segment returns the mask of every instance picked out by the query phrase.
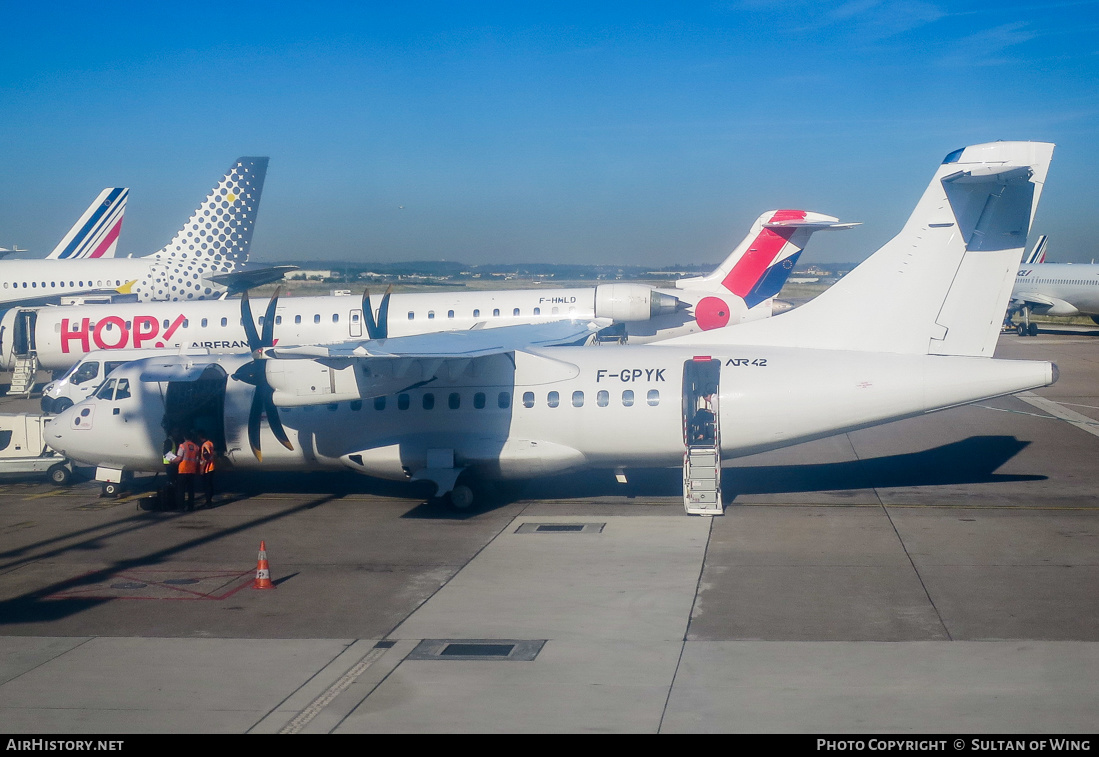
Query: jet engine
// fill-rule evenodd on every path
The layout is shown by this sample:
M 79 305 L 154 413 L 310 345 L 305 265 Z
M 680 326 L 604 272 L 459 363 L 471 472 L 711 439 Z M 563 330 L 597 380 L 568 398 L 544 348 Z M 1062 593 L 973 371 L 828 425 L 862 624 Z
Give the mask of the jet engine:
M 684 306 L 679 299 L 671 295 L 661 293 L 648 286 L 637 284 L 608 284 L 597 286 L 595 294 L 595 316 L 609 318 L 619 322 L 630 322 L 645 321 L 659 315 L 673 313 Z

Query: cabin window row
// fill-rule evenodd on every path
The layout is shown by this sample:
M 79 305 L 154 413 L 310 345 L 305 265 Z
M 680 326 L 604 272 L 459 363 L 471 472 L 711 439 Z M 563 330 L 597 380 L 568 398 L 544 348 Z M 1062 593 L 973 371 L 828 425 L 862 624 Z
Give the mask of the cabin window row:
M 360 316 L 358 312 L 351 314 L 351 323 L 360 323 Z M 206 328 L 210 326 L 209 319 L 203 317 L 200 322 L 200 328 Z M 163 319 L 162 324 L 163 329 L 168 330 L 173 322 L 169 319 Z M 103 328 L 110 332 L 114 326 L 113 322 L 108 321 Z M 222 317 L 219 326 L 228 327 L 228 318 Z M 189 328 L 189 319 L 184 319 L 180 325 L 184 329 Z M 61 332 L 61 323 L 55 323 L 54 328 L 56 334 Z M 339 323 L 339 314 L 332 314 L 332 323 Z M 265 321 L 265 316 L 259 316 L 257 325 L 262 326 Z M 132 330 L 132 321 L 128 320 L 124 324 L 127 330 Z M 313 317 L 315 323 L 320 323 L 322 317 L 318 314 Z M 276 316 L 275 325 L 282 324 L 282 316 Z M 298 314 L 295 318 L 295 323 L 300 324 L 302 320 L 302 316 Z M 96 328 L 96 322 L 89 322 L 89 328 Z M 243 319 L 239 318 L 237 325 L 243 326 Z
M 471 312 L 471 317 L 476 318 L 482 317 L 482 311 L 474 308 Z M 501 317 L 502 313 L 501 308 L 494 308 L 490 317 Z M 416 311 L 407 311 L 407 319 L 410 321 L 416 320 Z M 522 314 L 521 308 L 513 308 L 511 315 L 519 318 Z M 446 315 L 447 319 L 452 319 L 456 318 L 456 310 L 448 310 Z M 431 320 L 436 318 L 436 312 L 432 310 L 426 313 L 426 319 Z M 533 316 L 541 316 L 541 307 L 535 307 L 532 311 Z M 558 315 L 561 310 L 557 307 L 552 307 L 550 311 L 552 315 Z M 569 314 L 575 314 L 575 306 L 568 309 Z
M 622 406 L 631 407 L 638 401 L 634 391 L 629 389 L 622 391 L 620 399 Z M 549 391 L 546 396 L 546 406 L 553 408 L 560 407 L 562 400 L 558 391 Z M 611 401 L 609 390 L 601 390 L 596 393 L 596 406 L 601 407 L 608 407 Z M 579 408 L 585 405 L 585 392 L 577 390 L 571 393 L 571 406 Z M 645 400 L 649 406 L 659 406 L 660 396 L 659 390 L 648 390 Z M 535 392 L 524 392 L 522 403 L 525 408 L 533 408 L 536 404 Z
M 48 282 L 44 281 L 40 283 L 37 281 L 25 282 L 3 282 L 3 289 L 36 288 L 63 288 L 90 287 L 95 286 L 99 287 L 108 286 L 112 286 L 117 287 L 122 285 L 122 280 L 103 280 L 89 281 L 80 280 L 78 281 L 69 281 L 67 285 L 65 281 L 52 281 Z
M 420 406 L 425 410 L 433 410 L 438 406 L 443 407 L 441 400 L 437 402 L 436 393 L 427 392 L 420 396 Z M 453 392 L 446 395 L 445 407 L 456 411 L 462 407 L 462 393 Z M 396 408 L 402 411 L 411 409 L 412 404 L 412 396 L 404 392 L 396 396 Z M 620 399 L 622 406 L 631 407 L 639 401 L 633 390 L 624 390 L 621 394 Z M 475 409 L 486 409 L 488 402 L 487 393 L 477 391 L 472 398 L 472 404 Z M 511 406 L 511 394 L 507 392 L 498 392 L 496 399 L 497 408 L 506 409 Z M 372 399 L 370 403 L 375 411 L 384 411 L 390 403 L 388 395 Z M 611 403 L 610 393 L 604 389 L 596 392 L 596 406 L 607 407 Z M 553 408 L 560 406 L 561 402 L 560 392 L 551 391 L 546 394 L 546 406 Z M 571 393 L 571 406 L 579 408 L 585 406 L 585 393 L 579 390 Z M 650 406 L 658 406 L 660 402 L 659 390 L 648 390 L 644 401 Z M 535 393 L 530 391 L 523 393 L 522 404 L 524 408 L 533 408 L 536 404 Z M 352 411 L 361 411 L 364 405 L 362 399 L 349 402 L 349 406 Z M 338 409 L 338 403 L 332 403 L 326 406 L 331 410 Z M 283 411 L 292 411 L 290 407 Z M 308 405 L 305 410 L 312 410 Z

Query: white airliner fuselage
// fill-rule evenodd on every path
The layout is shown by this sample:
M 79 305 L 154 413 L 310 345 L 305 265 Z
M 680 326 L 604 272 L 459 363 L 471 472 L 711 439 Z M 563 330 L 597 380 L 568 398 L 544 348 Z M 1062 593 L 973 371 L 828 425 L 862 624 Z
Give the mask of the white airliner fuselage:
M 1099 265 L 1088 264 L 1045 263 L 1025 266 L 1018 271 L 1012 294 L 1012 303 L 1017 306 L 1026 305 L 1033 314 L 1057 316 L 1099 315 Z
M 625 325 L 630 341 L 638 343 L 717 328 L 771 315 L 773 298 L 782 287 L 805 243 L 816 230 L 850 228 L 833 217 L 807 211 L 767 211 L 756 220 L 746 237 L 709 276 L 680 280 L 669 290 L 633 283 L 610 283 L 584 288 L 534 288 L 525 290 L 455 291 L 392 294 L 388 303 L 374 295 L 375 322 L 380 321 L 383 306 L 387 311 L 388 337 L 578 318 L 606 318 Z M 210 300 L 199 301 L 123 303 L 11 310 L 0 319 L 0 368 L 12 368 L 18 358 L 34 352 L 42 369 L 65 370 L 91 350 L 204 348 L 217 353 L 233 353 L 246 347 L 239 300 Z M 282 344 L 331 344 L 368 337 L 360 296 L 280 298 L 276 313 L 275 338 Z M 267 303 L 259 301 L 261 313 Z
M 539 354 L 520 352 L 476 359 L 456 377 L 440 376 L 424 386 L 387 396 L 280 410 L 281 421 L 295 449 L 282 448 L 264 425 L 262 462 L 253 456 L 246 433 L 253 389 L 231 377 L 250 357 L 220 356 L 209 396 L 223 400 L 224 414 L 203 431 L 224 444 L 226 458 L 239 469 L 349 468 L 373 476 L 403 480 L 432 467 L 432 456 L 447 458 L 447 468 L 507 479 L 559 472 L 584 467 L 624 468 L 677 466 L 682 463 L 693 404 L 684 376 L 703 361 L 712 367 L 709 380 L 716 384 L 717 436 L 723 460 L 972 401 L 1046 385 L 1056 378 L 1051 363 L 919 355 L 889 355 L 760 347 L 716 347 L 704 356 L 692 347 L 649 345 L 644 347 L 550 348 Z M 164 419 L 180 413 L 166 381 L 152 391 L 139 391 L 145 360 L 117 369 L 92 398 L 69 409 L 51 425 L 60 436 L 53 444 L 64 455 L 120 470 L 159 471 Z M 951 380 L 964 373 L 965 383 Z

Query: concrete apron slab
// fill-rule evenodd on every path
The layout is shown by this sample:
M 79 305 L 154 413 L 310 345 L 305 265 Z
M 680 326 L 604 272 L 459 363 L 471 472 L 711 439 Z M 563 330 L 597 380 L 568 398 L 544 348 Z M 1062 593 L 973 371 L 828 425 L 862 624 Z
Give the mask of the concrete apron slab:
M 24 665 L 25 670 L 0 685 L 0 720 L 13 732 L 84 733 L 245 733 L 347 649 L 352 640 L 159 639 L 104 638 L 63 640 L 73 645 L 58 644 L 58 639 L 3 639 L 5 645 L 38 643 L 38 665 Z M 23 648 L 20 656 L 29 663 L 36 657 L 34 650 Z
M 1099 694 L 1093 684 L 1099 671 L 1099 644 L 1088 642 L 804 642 L 728 641 L 687 643 L 663 721 L 662 732 L 821 733 L 1094 733 Z
M 452 580 L 394 631 L 392 639 L 546 640 L 535 660 L 405 660 L 340 725 L 337 732 L 596 732 L 657 732 L 681 651 L 708 540 L 710 519 L 650 516 L 580 518 L 540 516 L 518 518 Z

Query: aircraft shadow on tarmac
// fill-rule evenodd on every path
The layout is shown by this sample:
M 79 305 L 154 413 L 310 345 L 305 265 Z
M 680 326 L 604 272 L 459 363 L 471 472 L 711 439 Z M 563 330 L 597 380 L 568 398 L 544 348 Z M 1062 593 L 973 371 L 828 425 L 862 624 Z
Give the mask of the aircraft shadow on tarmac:
M 1010 436 L 976 436 L 924 451 L 837 463 L 728 468 L 724 477 L 726 500 L 741 494 L 752 494 L 992 483 L 1046 480 L 1046 476 L 1001 474 L 994 472 L 1030 444 Z M 368 479 L 353 473 L 224 476 L 223 488 L 215 507 L 232 507 L 232 502 L 269 492 L 295 492 L 303 494 L 304 501 L 281 507 L 216 532 L 200 534 L 181 544 L 116 562 L 101 570 L 57 582 L 0 602 L 0 626 L 40 623 L 67 617 L 112 599 L 101 597 L 72 597 L 73 593 L 108 578 L 122 570 L 159 565 L 205 541 L 212 541 L 333 502 L 343 493 L 368 493 L 392 497 L 419 498 L 423 486 Z M 536 479 L 518 487 L 502 488 L 499 496 L 482 507 L 461 513 L 426 502 L 412 508 L 401 517 L 433 519 L 468 518 L 522 499 L 589 499 L 597 497 L 666 497 L 678 499 L 682 494 L 679 470 L 631 470 L 628 484 L 617 484 L 611 471 L 588 471 L 583 474 Z M 139 512 L 75 533 L 0 552 L 0 572 L 10 572 L 21 565 L 50 558 L 71 550 L 97 550 L 106 539 L 158 526 L 166 518 L 188 518 L 188 513 Z
M 997 470 L 1030 444 L 1011 436 L 976 436 L 923 451 L 843 462 L 724 468 L 722 474 L 723 498 L 727 504 L 740 495 L 994 483 L 1046 480 L 1043 475 L 997 474 Z M 523 499 L 562 499 L 592 497 L 683 496 L 680 470 L 631 471 L 628 484 L 618 484 L 611 473 L 606 471 L 533 480 L 519 491 Z

